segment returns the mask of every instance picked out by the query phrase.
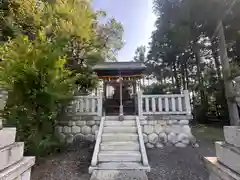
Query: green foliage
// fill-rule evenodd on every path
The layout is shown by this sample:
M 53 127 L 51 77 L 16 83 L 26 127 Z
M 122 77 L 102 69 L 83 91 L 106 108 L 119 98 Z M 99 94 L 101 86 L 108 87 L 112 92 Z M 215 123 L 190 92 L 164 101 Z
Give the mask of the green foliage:
M 9 90 L 9 97 L 6 109 L 5 116 L 8 125 L 12 125 L 17 127 L 17 135 L 18 139 L 27 143 L 25 147 L 28 152 L 35 155 L 43 155 L 50 152 L 51 148 L 59 144 L 54 136 L 54 130 L 56 118 L 62 106 L 72 98 L 75 86 L 76 77 L 71 75 L 73 73 L 64 67 L 66 60 L 64 53 L 65 40 L 59 39 L 49 41 L 43 33 L 39 33 L 39 34 L 34 41 L 29 40 L 26 36 L 20 36 L 13 40 L 9 41 L 0 47 L 0 56 L 3 60 L 0 64 L 0 84 Z
M 187 87 L 193 94 L 192 101 L 197 115 L 203 115 L 204 118 L 208 113 L 214 109 L 218 114 L 226 114 L 227 109 L 226 100 L 224 94 L 224 87 L 222 75 L 223 74 L 221 64 L 219 58 L 219 46 L 218 37 L 213 36 L 220 19 L 223 19 L 225 34 L 228 50 L 228 54 L 231 66 L 232 78 L 239 75 L 240 45 L 239 23 L 240 17 L 239 9 L 240 5 L 238 0 L 227 15 L 226 12 L 229 8 L 231 1 L 200 0 L 153 0 L 154 12 L 157 17 L 155 24 L 156 29 L 152 33 L 152 39 L 150 43 L 150 49 L 145 60 L 146 64 L 163 89 L 167 89 L 168 92 L 179 92 Z M 142 59 L 143 56 L 139 56 L 139 47 L 137 50 L 138 55 L 137 60 Z M 153 85 L 155 89 L 158 89 L 158 85 Z M 153 87 L 150 87 L 152 93 Z
M 0 39 L 1 43 L 0 48 L 0 86 L 6 88 L 9 92 L 8 100 L 4 115 L 7 120 L 7 125 L 13 126 L 17 127 L 17 139 L 26 143 L 25 147 L 28 152 L 33 155 L 45 155 L 51 152 L 61 144 L 54 134 L 56 120 L 64 107 L 72 98 L 74 94 L 83 93 L 87 93 L 97 86 L 98 80 L 91 70 L 92 66 L 107 59 L 115 59 L 116 54 L 123 47 L 123 26 L 114 19 L 111 19 L 105 23 L 100 23 L 99 18 L 108 15 L 103 11 L 99 11 L 95 12 L 91 7 L 91 1 L 85 0 L 49 0 L 45 1 L 33 0 L 3 0 L 0 5 Z

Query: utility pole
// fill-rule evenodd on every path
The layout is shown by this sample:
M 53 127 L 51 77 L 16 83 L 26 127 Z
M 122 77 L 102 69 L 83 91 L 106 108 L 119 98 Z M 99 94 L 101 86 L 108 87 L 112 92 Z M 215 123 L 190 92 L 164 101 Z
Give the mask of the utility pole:
M 220 60 L 222 65 L 223 81 L 224 79 L 225 94 L 227 101 L 229 116 L 231 125 L 239 125 L 239 114 L 237 104 L 234 100 L 233 98 L 232 87 L 232 82 L 229 78 L 231 74 L 230 69 L 229 61 L 227 53 L 226 43 L 225 39 L 224 28 L 222 22 L 221 20 L 218 27 L 219 27 L 218 31 L 219 43 L 219 50 Z

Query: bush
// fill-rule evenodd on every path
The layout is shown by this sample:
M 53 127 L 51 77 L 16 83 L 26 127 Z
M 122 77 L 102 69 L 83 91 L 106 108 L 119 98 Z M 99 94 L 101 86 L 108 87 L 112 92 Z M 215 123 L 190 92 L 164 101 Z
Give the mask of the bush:
M 48 40 L 43 33 L 39 33 L 37 38 L 33 41 L 30 41 L 26 36 L 20 36 L 6 43 L 0 47 L 0 56 L 3 60 L 0 64 L 0 84 L 9 90 L 9 96 L 4 115 L 7 120 L 7 125 L 13 126 L 17 127 L 17 140 L 25 142 L 25 149 L 29 154 L 39 156 L 45 155 L 51 152 L 59 146 L 60 144 L 58 140 L 54 135 L 55 124 L 57 116 L 63 106 L 71 100 L 75 87 L 76 76 L 72 72 L 65 68 L 66 59 L 65 54 L 65 48 L 66 41 L 63 39 Z

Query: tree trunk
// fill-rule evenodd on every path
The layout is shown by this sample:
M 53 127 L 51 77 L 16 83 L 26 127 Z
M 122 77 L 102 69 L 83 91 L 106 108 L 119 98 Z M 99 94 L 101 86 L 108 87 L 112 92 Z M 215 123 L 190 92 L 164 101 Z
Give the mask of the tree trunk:
M 239 119 L 237 103 L 235 102 L 234 101 L 232 95 L 232 83 L 230 79 L 229 78 L 231 74 L 230 73 L 230 68 L 227 53 L 225 38 L 223 25 L 221 20 L 220 24 L 221 23 L 218 31 L 218 35 L 220 39 L 219 44 L 219 53 L 222 66 L 222 71 L 224 82 L 225 91 L 225 95 L 227 100 L 229 114 L 230 120 L 231 125 L 239 125 Z
M 222 76 L 221 73 L 221 67 L 220 69 L 221 65 L 219 59 L 218 49 L 218 45 L 217 43 L 218 39 L 216 38 L 212 38 L 211 41 L 211 48 L 213 55 L 215 65 L 216 69 L 217 76 L 218 80 L 220 80 Z
M 186 83 L 186 87 L 184 88 L 188 89 L 189 87 L 189 77 L 188 70 L 187 63 L 185 60 L 184 67 L 185 65 L 185 69 Z
M 180 84 L 177 72 L 176 63 L 173 63 L 173 68 L 174 76 L 176 84 L 175 83 L 177 90 L 178 91 L 180 92 Z
M 205 95 L 204 90 L 203 81 L 201 73 L 201 69 L 200 64 L 201 66 L 200 62 L 201 63 L 200 53 L 200 49 L 197 43 L 195 43 L 193 47 L 194 54 L 196 59 L 197 72 L 196 76 L 197 75 L 199 86 L 201 101 L 202 105 L 206 104 L 205 99 Z
M 180 66 L 181 67 L 181 71 L 182 83 L 182 88 L 185 89 L 186 89 L 186 81 L 185 76 L 186 78 L 185 71 L 185 59 L 183 59 L 183 60 Z M 181 57 L 183 58 L 185 57 Z

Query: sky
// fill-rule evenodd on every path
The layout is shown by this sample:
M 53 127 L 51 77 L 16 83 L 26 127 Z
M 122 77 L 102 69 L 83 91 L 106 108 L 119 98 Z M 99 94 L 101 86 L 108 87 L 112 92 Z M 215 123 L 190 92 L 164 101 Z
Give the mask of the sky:
M 152 12 L 152 0 L 94 0 L 94 9 L 98 10 L 101 9 L 107 12 L 109 17 L 114 17 L 118 21 L 122 23 L 124 28 L 124 37 L 125 45 L 119 53 L 118 58 L 117 56 L 118 61 L 129 61 L 133 60 L 134 54 L 137 47 L 141 45 L 147 45 L 150 40 L 151 34 L 154 28 L 155 16 Z

